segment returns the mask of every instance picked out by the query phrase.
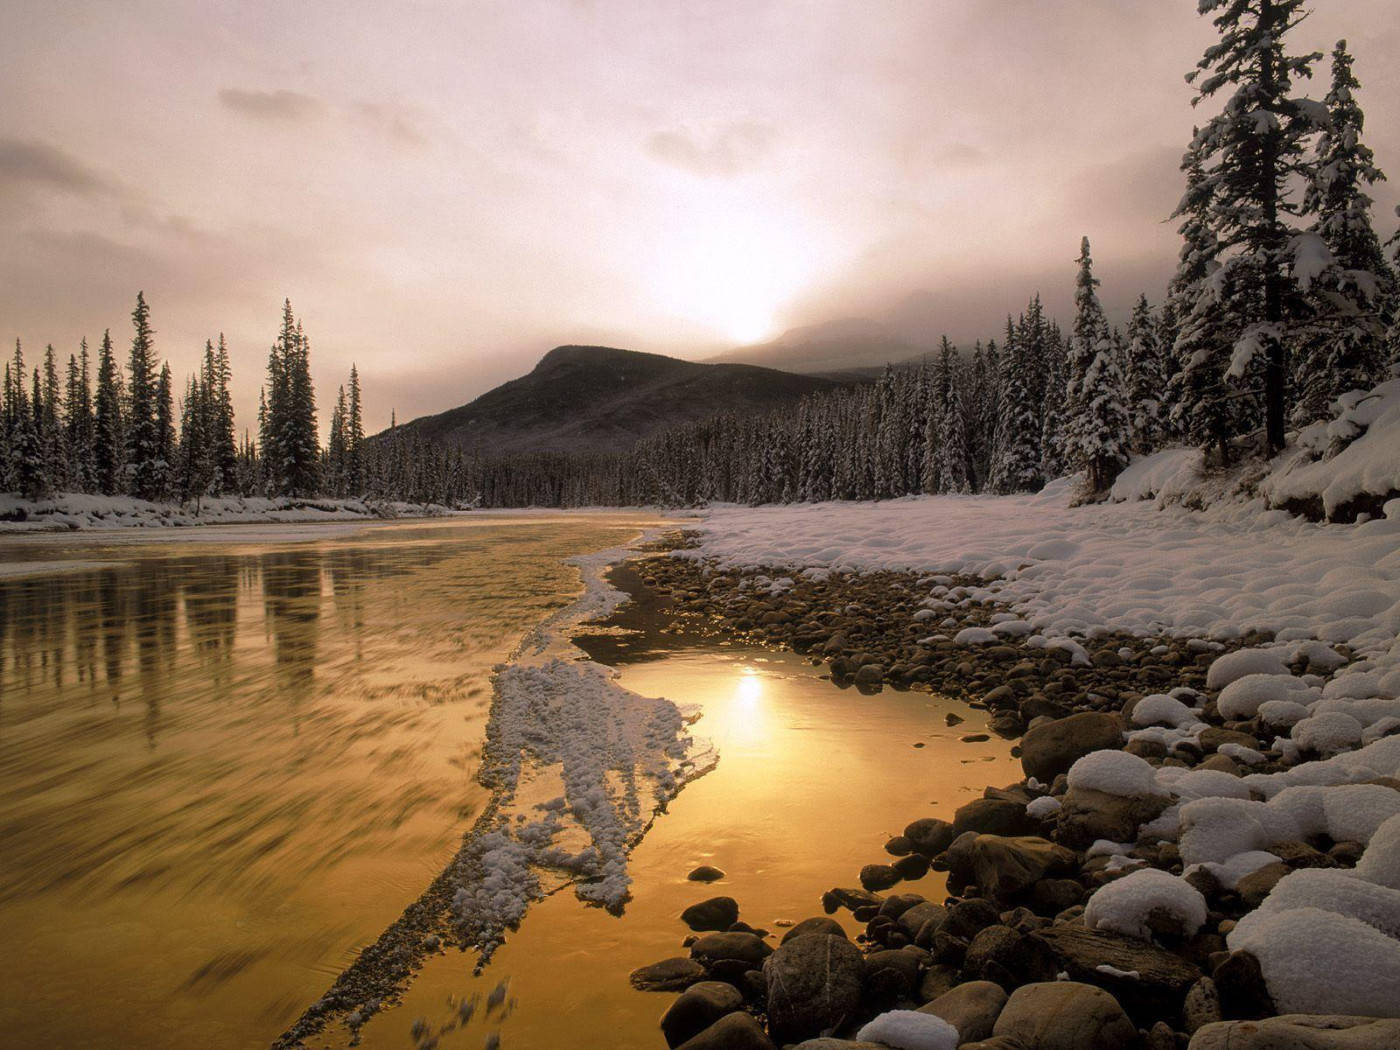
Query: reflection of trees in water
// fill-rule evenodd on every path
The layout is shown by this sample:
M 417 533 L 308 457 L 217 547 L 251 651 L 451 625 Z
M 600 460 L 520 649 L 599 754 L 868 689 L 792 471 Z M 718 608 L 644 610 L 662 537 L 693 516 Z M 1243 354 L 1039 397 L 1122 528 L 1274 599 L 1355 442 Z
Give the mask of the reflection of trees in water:
M 260 558 L 266 627 L 272 643 L 279 687 L 294 703 L 308 694 L 313 683 L 319 629 L 322 553 L 309 551 L 268 553 Z
M 192 648 L 197 658 L 211 670 L 216 688 L 226 685 L 237 632 L 237 603 L 241 574 L 241 559 L 233 557 L 207 559 L 199 572 L 191 575 L 183 585 L 182 594 L 185 624 Z

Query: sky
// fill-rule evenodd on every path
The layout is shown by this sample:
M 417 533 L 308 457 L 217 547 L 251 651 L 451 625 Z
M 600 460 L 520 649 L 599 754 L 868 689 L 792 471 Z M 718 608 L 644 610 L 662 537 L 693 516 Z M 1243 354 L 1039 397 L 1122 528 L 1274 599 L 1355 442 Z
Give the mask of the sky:
M 1193 0 L 559 0 L 190 2 L 6 0 L 0 25 L 0 336 L 23 339 L 30 361 L 50 341 L 63 357 L 107 328 L 124 355 L 138 288 L 150 303 L 159 354 L 169 359 L 181 386 L 208 338 L 227 334 L 241 419 L 250 421 L 284 296 L 290 298 L 309 338 L 324 422 L 353 361 L 362 375 L 369 428 L 456 406 L 521 373 L 556 343 L 603 343 L 693 358 L 773 338 L 788 328 L 854 316 L 880 319 L 917 344 L 993 336 L 1036 290 L 1067 324 L 1080 236 L 1090 236 L 1105 305 L 1120 320 L 1141 291 L 1159 300 L 1179 243 L 1169 216 L 1182 191 L 1178 160 L 1197 121 L 1184 76 L 1215 36 Z M 1313 15 L 1295 32 L 1294 49 L 1327 50 L 1344 35 L 1355 55 L 1370 146 L 1400 180 L 1400 27 L 1393 0 L 1315 0 Z M 1381 236 L 1394 230 L 1395 185 L 1376 192 Z M 1326 92 L 1326 62 L 1307 94 Z

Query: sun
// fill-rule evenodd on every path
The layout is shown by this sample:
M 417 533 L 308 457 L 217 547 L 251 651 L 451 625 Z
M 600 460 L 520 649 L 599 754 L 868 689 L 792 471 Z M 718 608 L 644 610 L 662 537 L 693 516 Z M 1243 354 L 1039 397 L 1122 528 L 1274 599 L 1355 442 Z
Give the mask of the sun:
M 738 345 L 751 345 L 766 341 L 773 333 L 775 325 L 772 312 L 760 310 L 750 314 L 736 315 L 726 328 L 726 335 Z

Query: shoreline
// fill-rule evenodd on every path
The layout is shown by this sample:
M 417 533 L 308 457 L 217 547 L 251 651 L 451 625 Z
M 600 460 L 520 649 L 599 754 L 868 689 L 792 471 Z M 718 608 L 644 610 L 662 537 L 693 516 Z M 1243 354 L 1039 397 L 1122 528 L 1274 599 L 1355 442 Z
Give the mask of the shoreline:
M 1183 858 L 1178 811 L 1194 798 L 1189 790 L 1177 797 L 1151 779 L 1211 781 L 1198 795 L 1214 803 L 1215 791 L 1259 807 L 1245 777 L 1287 778 L 1300 756 L 1254 712 L 1220 711 L 1221 695 L 1240 675 L 1216 673 L 1232 661 L 1248 670 L 1274 643 L 1273 633 L 1257 630 L 1223 641 L 1105 632 L 1087 644 L 1029 646 L 1035 639 L 1020 618 L 992 600 L 938 609 L 943 599 L 989 581 L 938 574 L 739 569 L 688 556 L 655 560 L 642 572 L 632 560 L 611 575 L 650 615 L 670 618 L 654 636 L 676 631 L 794 650 L 827 667 L 834 683 L 866 694 L 898 687 L 949 693 L 991 712 L 993 731 L 1012 740 L 1026 776 L 1007 786 L 987 785 L 980 800 L 937 818 L 916 819 L 859 873 L 832 873 L 841 880 L 820 904 L 826 915 L 844 907 L 868 925 L 852 950 L 809 901 L 810 915 L 774 947 L 739 924 L 694 926 L 679 955 L 633 974 L 634 985 L 682 992 L 661 1022 L 668 1044 L 694 1050 L 812 1043 L 809 1050 L 857 1050 L 863 1022 L 893 1011 L 891 1024 L 926 1028 L 937 1018 L 961 1017 L 979 1037 L 945 1044 L 982 1047 L 1012 1001 L 1006 1028 L 1022 1041 L 989 1041 L 985 1050 L 1037 1049 L 1041 1035 L 1016 997 L 1069 996 L 1069 1013 L 1088 1011 L 1122 1035 L 1112 1047 L 1217 1047 L 1238 1036 L 1239 1023 L 1278 1015 L 1259 957 L 1227 940 L 1285 876 L 1304 870 L 1351 872 L 1362 862 L 1367 843 L 1318 833 L 1260 846 L 1249 871 Z M 1344 646 L 1293 643 L 1294 659 L 1274 669 L 1317 691 L 1356 655 Z M 949 897 L 931 900 L 899 891 L 901 865 L 916 878 L 921 867 L 947 872 Z M 1170 883 L 1163 906 L 1145 906 L 1120 889 L 1155 879 Z M 1379 788 L 1382 816 L 1400 811 L 1400 780 Z M 815 968 L 799 943 L 801 929 L 820 939 L 824 962 Z M 1099 904 L 1125 898 L 1117 907 L 1087 906 L 1100 888 L 1118 884 Z M 1121 790 L 1124 773 L 1148 781 L 1144 790 Z M 1385 1038 L 1400 1038 L 1400 1021 L 1381 1022 Z M 846 952 L 845 969 L 833 965 L 831 951 Z

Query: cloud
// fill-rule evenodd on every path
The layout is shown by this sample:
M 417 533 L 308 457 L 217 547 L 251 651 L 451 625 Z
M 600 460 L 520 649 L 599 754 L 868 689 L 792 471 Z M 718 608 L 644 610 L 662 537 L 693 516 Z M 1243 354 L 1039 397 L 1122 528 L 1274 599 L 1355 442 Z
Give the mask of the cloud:
M 44 188 L 90 198 L 125 196 L 119 184 L 102 175 L 62 149 L 42 141 L 0 138 L 0 195 L 10 188 Z
M 409 111 L 393 104 L 358 102 L 353 107 L 353 111 L 362 123 L 399 144 L 416 148 L 426 146 L 430 140 L 416 125 Z
M 269 121 L 304 121 L 319 117 L 323 108 L 321 101 L 311 96 L 287 90 L 265 91 L 248 91 L 236 88 L 221 88 L 218 93 L 219 100 L 224 106 L 255 119 Z
M 703 176 L 732 176 L 753 169 L 767 152 L 777 136 L 776 129 L 770 125 L 756 122 L 737 122 L 723 126 L 709 135 L 708 141 L 700 142 L 692 133 L 685 131 L 659 131 L 652 134 L 646 144 L 647 152 L 658 161 Z

